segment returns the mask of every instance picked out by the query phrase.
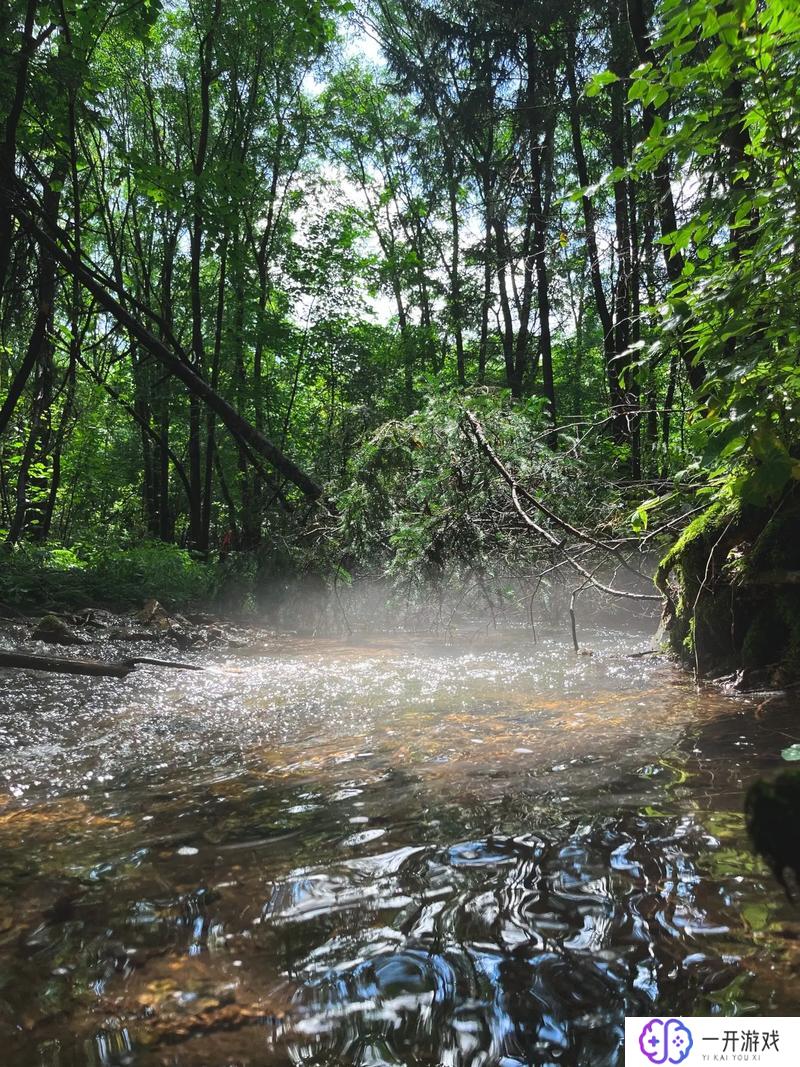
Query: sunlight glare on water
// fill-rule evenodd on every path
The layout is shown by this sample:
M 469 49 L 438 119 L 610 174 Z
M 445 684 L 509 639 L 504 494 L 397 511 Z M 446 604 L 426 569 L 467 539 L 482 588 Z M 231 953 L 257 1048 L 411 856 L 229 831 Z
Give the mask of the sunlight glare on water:
M 618 1064 L 623 1015 L 688 1011 L 792 1011 L 784 971 L 792 966 L 791 916 L 770 876 L 748 850 L 741 812 L 743 782 L 775 765 L 787 725 L 757 720 L 748 704 L 696 691 L 690 680 L 662 661 L 628 656 L 639 645 L 611 631 L 586 638 L 593 655 L 575 655 L 560 635 L 533 645 L 529 635 L 481 635 L 453 640 L 413 637 L 342 641 L 284 636 L 206 660 L 203 674 L 140 669 L 124 681 L 17 673 L 4 679 L 0 827 L 0 1033 L 20 1067 L 116 1064 Z

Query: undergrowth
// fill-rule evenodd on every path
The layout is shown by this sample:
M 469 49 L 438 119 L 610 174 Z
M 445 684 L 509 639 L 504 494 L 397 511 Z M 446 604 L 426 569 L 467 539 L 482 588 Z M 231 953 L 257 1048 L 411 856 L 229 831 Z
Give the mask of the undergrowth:
M 140 605 L 146 598 L 155 597 L 164 604 L 174 607 L 206 602 L 215 594 L 219 581 L 219 565 L 195 559 L 187 550 L 172 545 L 153 543 L 130 549 L 22 545 L 4 549 L 0 555 L 0 601 L 19 606 L 75 607 L 94 604 L 120 606 Z

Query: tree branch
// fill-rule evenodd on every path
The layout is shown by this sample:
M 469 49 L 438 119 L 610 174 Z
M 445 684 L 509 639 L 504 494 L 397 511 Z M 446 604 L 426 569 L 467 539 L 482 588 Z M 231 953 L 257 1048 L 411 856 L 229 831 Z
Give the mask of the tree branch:
M 565 550 L 564 545 L 552 532 L 536 522 L 521 505 L 519 497 L 523 497 L 559 527 L 581 541 L 607 553 L 632 570 L 615 547 L 599 540 L 573 526 L 561 518 L 518 483 L 499 458 L 487 441 L 482 426 L 473 413 L 465 411 L 465 419 L 471 430 L 480 449 L 499 473 L 511 490 L 512 501 L 517 512 L 526 526 L 538 534 L 565 557 L 566 562 L 590 584 L 606 594 L 624 599 L 662 603 L 661 594 L 646 594 L 617 589 L 599 582 L 592 573 Z M 632 571 L 642 577 L 640 571 Z

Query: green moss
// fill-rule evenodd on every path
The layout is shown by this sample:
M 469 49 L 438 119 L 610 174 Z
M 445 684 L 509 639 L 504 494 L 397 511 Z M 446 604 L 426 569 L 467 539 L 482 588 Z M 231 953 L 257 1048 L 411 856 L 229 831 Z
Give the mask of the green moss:
M 800 587 L 746 581 L 762 572 L 800 569 L 800 496 L 792 487 L 776 508 L 757 508 L 730 501 L 716 502 L 694 520 L 663 558 L 657 571 L 656 584 L 671 599 L 667 635 L 671 648 L 687 662 L 699 665 L 701 670 L 755 669 L 778 664 L 777 678 L 800 677 Z M 670 575 L 675 575 L 678 592 L 670 588 Z
M 780 505 L 771 514 L 753 544 L 747 559 L 747 571 L 754 573 L 767 570 L 791 570 L 800 569 L 800 496 L 794 488 L 784 498 Z
M 669 579 L 673 571 L 677 573 L 679 593 L 671 610 L 667 630 L 669 644 L 676 653 L 689 662 L 695 662 L 698 645 L 715 660 L 721 657 L 725 641 L 719 633 L 720 604 L 715 601 L 714 590 L 729 548 L 730 539 L 725 536 L 727 528 L 734 532 L 740 523 L 741 513 L 739 503 L 726 500 L 714 503 L 691 522 L 660 562 L 656 574 L 656 586 L 670 599 Z
M 736 521 L 740 513 L 740 506 L 738 502 L 718 501 L 695 518 L 686 528 L 676 542 L 669 550 L 660 562 L 656 574 L 656 583 L 660 589 L 665 584 L 671 572 L 679 566 L 683 571 L 688 565 L 699 562 L 701 555 L 705 562 L 712 545 L 719 537 L 726 525 Z M 702 572 L 697 579 L 698 584 L 702 577 Z

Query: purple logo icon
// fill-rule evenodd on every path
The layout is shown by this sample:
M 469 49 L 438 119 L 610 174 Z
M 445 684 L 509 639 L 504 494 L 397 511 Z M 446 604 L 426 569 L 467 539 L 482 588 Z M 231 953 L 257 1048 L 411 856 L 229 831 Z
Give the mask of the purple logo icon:
M 680 1064 L 686 1059 L 694 1043 L 690 1030 L 678 1019 L 671 1018 L 666 1020 L 653 1019 L 644 1026 L 639 1039 L 639 1045 L 642 1053 L 652 1064 Z

